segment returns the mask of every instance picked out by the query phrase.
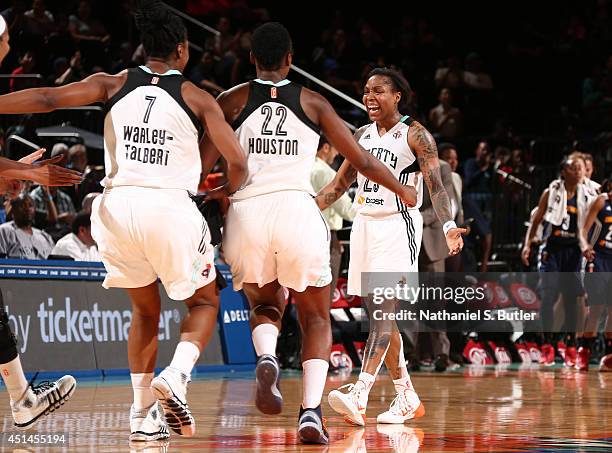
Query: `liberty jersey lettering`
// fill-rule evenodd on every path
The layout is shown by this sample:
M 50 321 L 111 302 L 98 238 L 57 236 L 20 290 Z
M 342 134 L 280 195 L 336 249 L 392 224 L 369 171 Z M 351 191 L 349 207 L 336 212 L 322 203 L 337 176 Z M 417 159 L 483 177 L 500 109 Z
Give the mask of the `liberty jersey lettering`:
M 123 186 L 133 186 L 174 189 L 182 189 L 196 193 L 201 169 L 199 151 L 199 123 L 182 98 L 181 89 L 184 78 L 178 71 L 169 71 L 166 75 L 152 74 L 145 67 L 129 69 L 126 84 L 109 102 L 104 131 L 106 177 L 103 182 L 104 187 Z
M 408 208 L 395 193 L 378 184 L 374 183 L 359 173 L 357 177 L 358 188 L 355 196 L 354 207 L 360 214 L 377 217 L 395 214 L 420 207 L 422 200 L 422 179 L 415 155 L 408 145 L 407 141 L 409 125 L 401 120 L 381 137 L 375 122 L 370 124 L 359 139 L 359 144 L 386 166 L 389 171 L 404 185 L 414 185 L 417 190 L 417 205 L 413 208 Z
M 232 126 L 242 147 L 248 152 L 248 161 L 249 177 L 241 189 L 232 197 L 237 200 L 284 190 L 296 190 L 313 193 L 310 176 L 316 155 L 319 138 L 318 127 L 308 119 L 302 109 L 300 102 L 301 87 L 286 80 L 276 84 L 257 80 L 251 82 L 248 103 Z

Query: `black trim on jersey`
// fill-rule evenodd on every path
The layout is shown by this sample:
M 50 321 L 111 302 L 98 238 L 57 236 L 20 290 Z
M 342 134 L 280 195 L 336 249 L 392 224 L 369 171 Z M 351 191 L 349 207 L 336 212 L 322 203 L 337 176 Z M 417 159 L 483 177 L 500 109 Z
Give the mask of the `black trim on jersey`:
M 249 93 L 247 103 L 242 111 L 231 125 L 234 130 L 237 130 L 251 114 L 264 104 L 271 102 L 282 104 L 292 111 L 306 126 L 312 129 L 315 133 L 320 134 L 320 127 L 308 118 L 303 109 L 300 100 L 302 86 L 291 82 L 289 84 L 278 86 L 260 83 L 253 80 L 249 82 Z M 273 87 L 276 95 L 275 99 L 271 95 Z
M 131 68 L 127 70 L 127 78 L 125 83 L 118 92 L 107 101 L 104 107 L 105 116 L 110 111 L 115 104 L 127 95 L 139 87 L 144 86 L 155 86 L 164 90 L 174 99 L 190 118 L 198 133 L 200 139 L 203 135 L 204 131 L 200 120 L 187 104 L 183 98 L 181 89 L 183 84 L 188 80 L 181 74 L 162 75 L 153 73 L 149 73 L 138 67 L 136 68 Z M 153 78 L 158 78 L 157 83 L 153 84 Z
M 403 123 L 409 126 L 416 121 L 412 118 L 413 117 L 408 116 L 402 120 Z
M 406 226 L 407 235 L 411 258 L 411 263 L 415 263 L 416 255 L 417 248 L 415 238 L 415 230 L 412 218 L 406 205 L 403 204 L 397 195 L 395 195 L 398 210 L 402 217 Z M 400 173 L 399 182 L 402 184 L 407 184 L 408 178 L 409 173 L 404 171 L 411 167 L 407 167 L 405 170 Z

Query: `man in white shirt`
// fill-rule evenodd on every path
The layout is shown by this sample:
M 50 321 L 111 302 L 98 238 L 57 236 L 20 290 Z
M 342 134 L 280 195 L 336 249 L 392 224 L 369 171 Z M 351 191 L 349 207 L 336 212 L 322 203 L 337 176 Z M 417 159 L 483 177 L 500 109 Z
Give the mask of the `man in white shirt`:
M 72 225 L 72 232 L 61 238 L 52 250 L 52 255 L 59 255 L 70 256 L 76 261 L 101 261 L 97 246 L 91 234 L 91 228 L 90 213 L 82 211 L 77 214 Z
M 342 252 L 342 247 L 338 239 L 337 232 L 343 227 L 343 220 L 352 221 L 356 213 L 352 206 L 352 201 L 346 192 L 341 197 L 328 208 L 322 211 L 322 213 L 329 227 L 331 236 L 330 245 L 330 263 L 332 275 L 332 281 L 330 285 L 332 300 L 340 271 Z M 336 172 L 331 166 L 339 152 L 329 142 L 324 136 L 321 136 L 318 147 L 316 160 L 311 175 L 311 181 L 314 191 L 317 192 L 334 179 Z

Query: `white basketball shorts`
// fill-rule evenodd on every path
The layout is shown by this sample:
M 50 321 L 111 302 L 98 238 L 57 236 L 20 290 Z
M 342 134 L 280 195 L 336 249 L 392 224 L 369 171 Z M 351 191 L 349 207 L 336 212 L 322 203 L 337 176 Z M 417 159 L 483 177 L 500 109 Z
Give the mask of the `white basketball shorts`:
M 350 259 L 348 277 L 348 294 L 352 295 L 365 296 L 372 293 L 374 289 L 383 286 L 393 286 L 401 281 L 405 283 L 418 283 L 418 258 L 422 241 L 423 223 L 422 217 L 417 208 L 405 212 L 383 217 L 375 217 L 358 214 L 354 219 L 350 239 Z
M 185 190 L 161 189 L 122 186 L 107 190 L 93 201 L 91 221 L 93 238 L 96 242 L 107 272 L 103 287 L 136 288 L 147 286 L 159 277 L 169 297 L 174 300 L 184 300 L 192 296 L 196 290 L 215 280 L 214 251 L 210 243 L 210 233 L 203 217 Z
M 311 195 L 301 191 L 281 191 L 232 202 L 227 215 L 224 233 L 223 248 L 226 261 L 231 266 L 234 290 L 240 290 L 244 283 L 256 283 L 260 287 L 275 280 L 285 287 L 301 292 L 309 286 L 322 287 L 331 283 L 330 254 L 330 233 L 326 222 Z

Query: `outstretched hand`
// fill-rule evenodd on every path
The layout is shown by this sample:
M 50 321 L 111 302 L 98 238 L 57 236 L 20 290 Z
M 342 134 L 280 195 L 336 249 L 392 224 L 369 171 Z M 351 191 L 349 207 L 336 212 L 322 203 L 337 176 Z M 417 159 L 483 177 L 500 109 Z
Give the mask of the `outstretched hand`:
M 449 249 L 449 255 L 452 256 L 458 254 L 462 250 L 463 246 L 463 240 L 462 235 L 467 233 L 467 229 L 463 228 L 453 228 L 448 231 L 446 235 L 446 239 L 447 245 Z
M 32 164 L 33 168 L 29 173 L 29 179 L 41 185 L 48 186 L 68 186 L 78 184 L 82 181 L 82 174 L 74 170 L 67 169 L 57 165 L 55 165 L 63 160 L 63 155 L 59 155 L 52 158 L 43 160 Z

